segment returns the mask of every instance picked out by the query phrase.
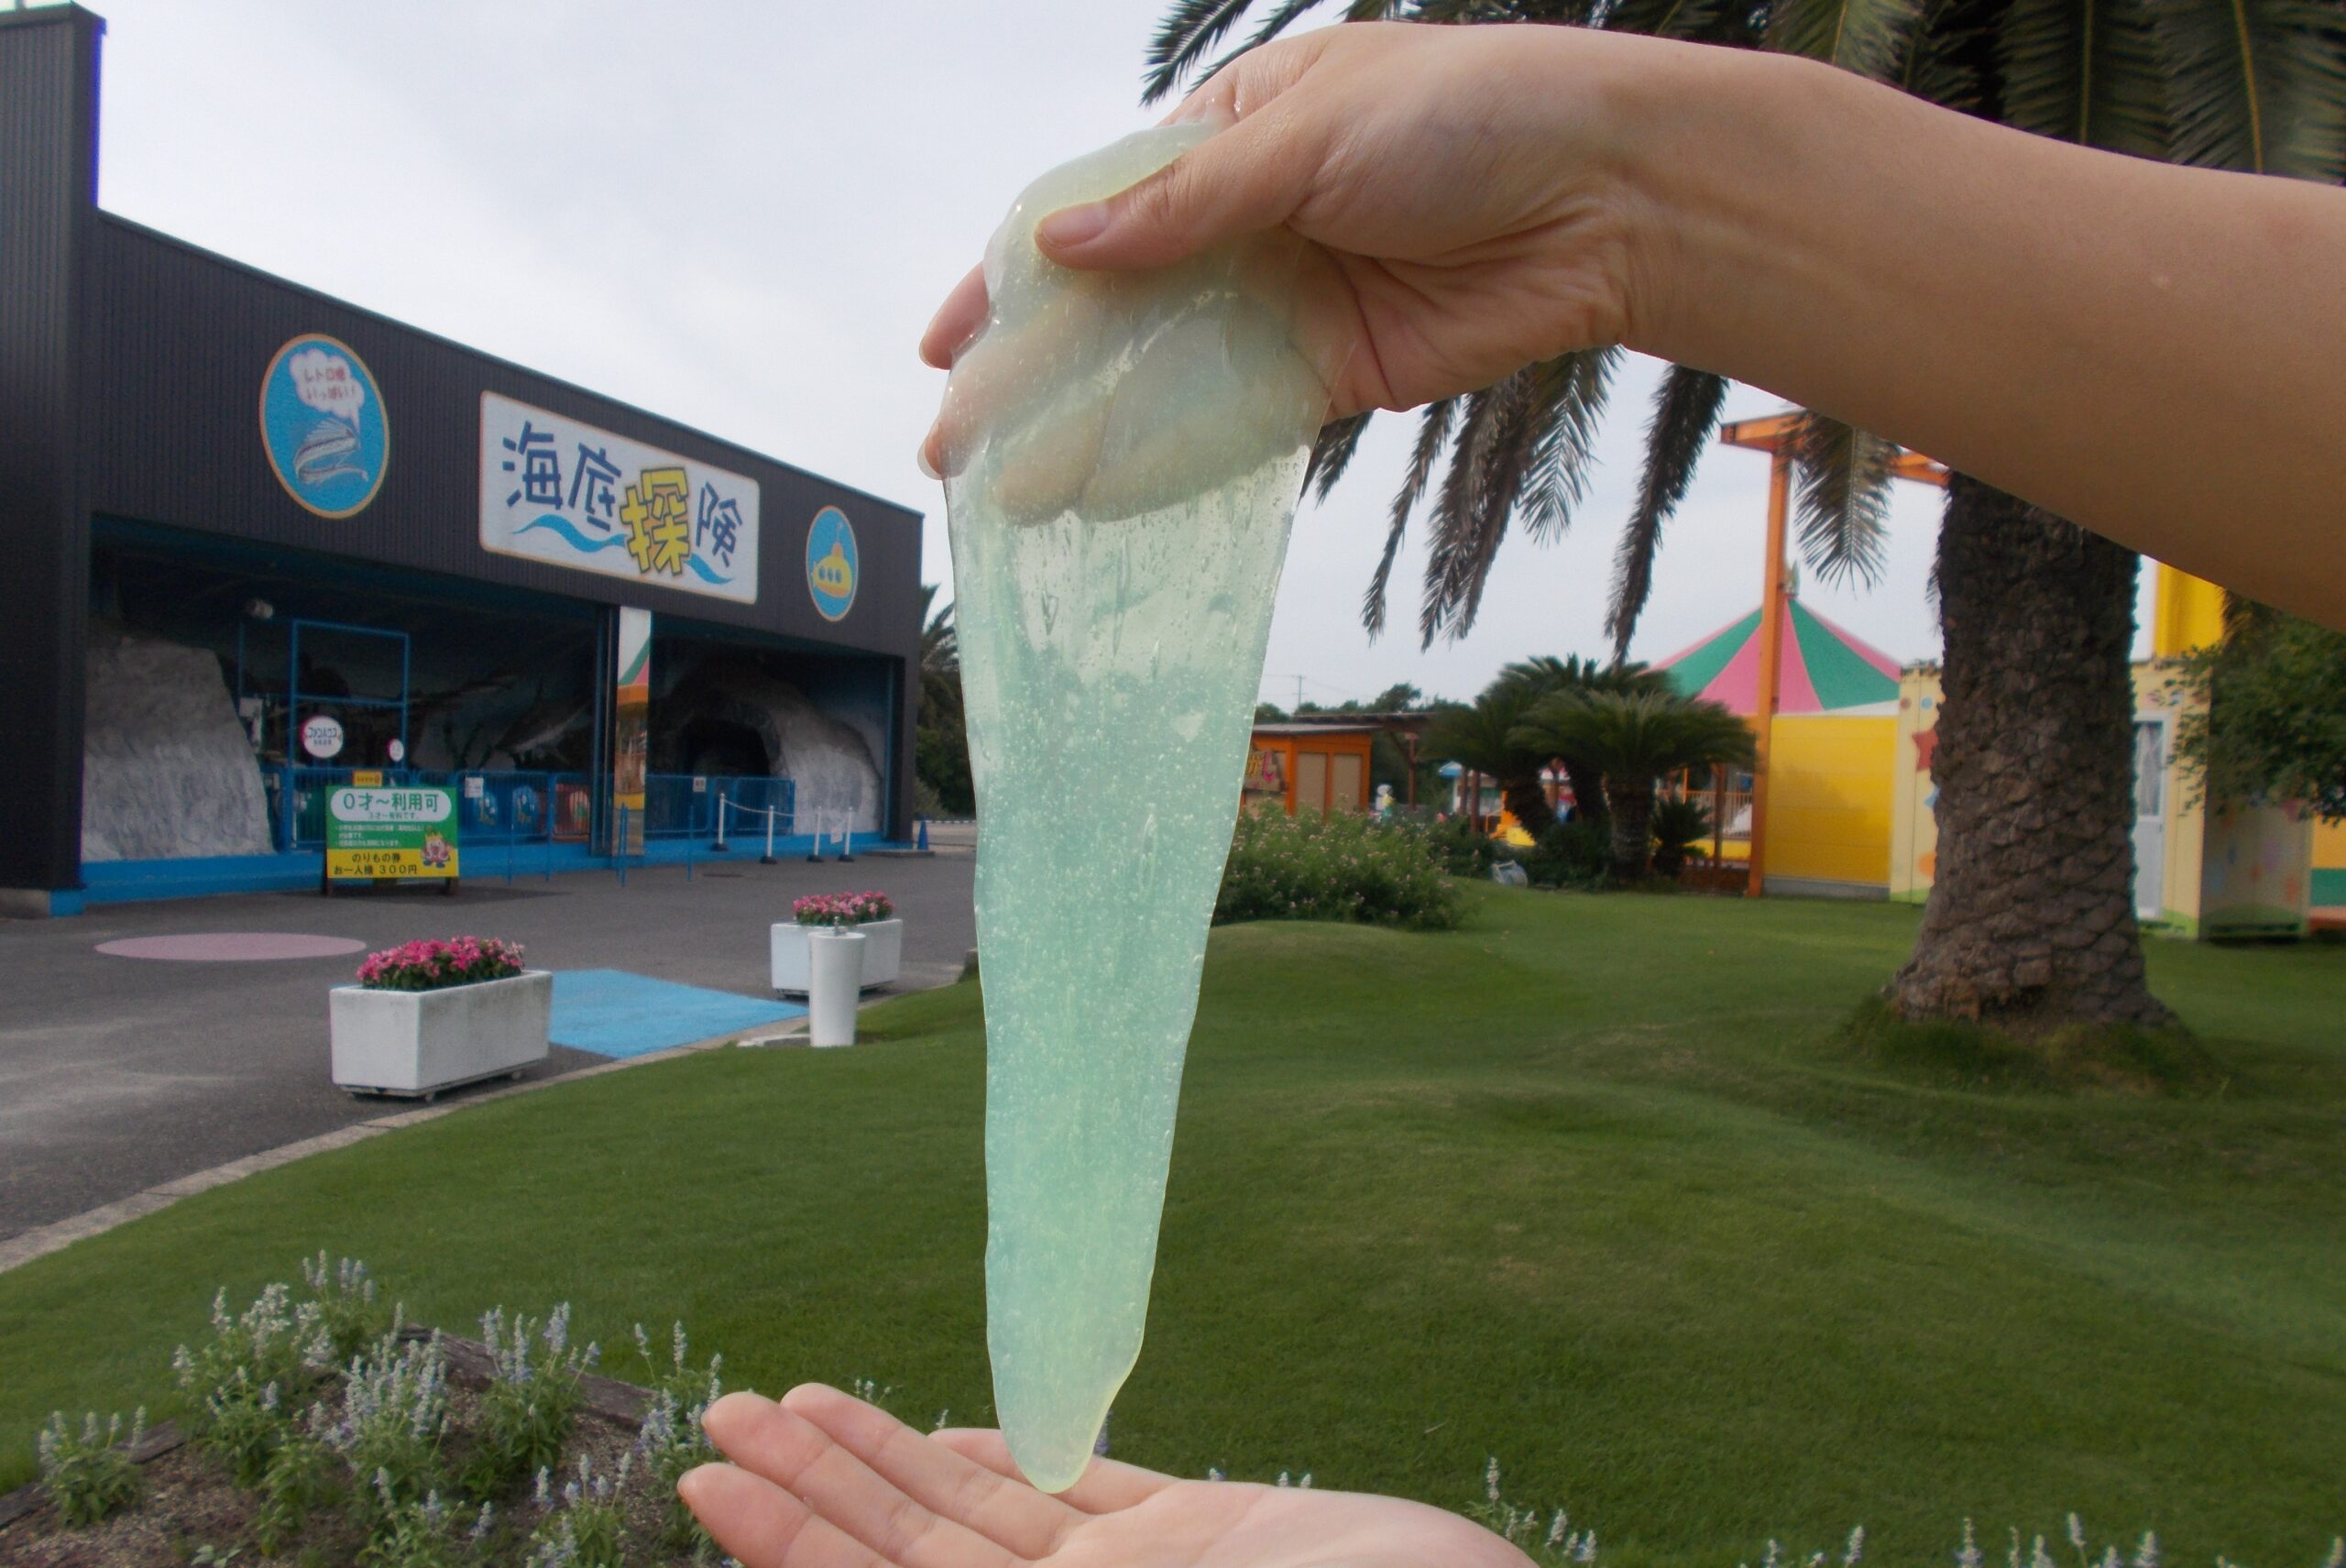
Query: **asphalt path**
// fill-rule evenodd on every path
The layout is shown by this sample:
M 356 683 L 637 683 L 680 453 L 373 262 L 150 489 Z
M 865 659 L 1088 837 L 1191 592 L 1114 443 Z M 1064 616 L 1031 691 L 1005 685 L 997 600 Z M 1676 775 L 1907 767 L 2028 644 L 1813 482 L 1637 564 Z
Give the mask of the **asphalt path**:
M 889 893 L 906 924 L 902 990 L 950 982 L 974 944 L 970 853 L 955 844 L 928 858 L 862 857 L 850 865 L 787 861 L 768 868 L 743 855 L 716 866 L 632 868 L 624 889 L 609 872 L 467 882 L 453 900 L 427 888 L 254 894 L 93 907 L 81 917 L 0 923 L 0 1240 L 201 1170 L 383 1114 L 397 1102 L 349 1098 L 329 1081 L 326 990 L 350 979 L 361 954 L 313 959 L 196 962 L 105 956 L 94 948 L 115 938 L 198 933 L 283 932 L 356 938 L 371 950 L 422 938 L 470 934 L 520 940 L 533 969 L 615 969 L 749 996 L 770 997 L 767 928 L 803 894 L 876 889 Z M 605 1059 L 556 1046 L 531 1075 L 545 1077 Z

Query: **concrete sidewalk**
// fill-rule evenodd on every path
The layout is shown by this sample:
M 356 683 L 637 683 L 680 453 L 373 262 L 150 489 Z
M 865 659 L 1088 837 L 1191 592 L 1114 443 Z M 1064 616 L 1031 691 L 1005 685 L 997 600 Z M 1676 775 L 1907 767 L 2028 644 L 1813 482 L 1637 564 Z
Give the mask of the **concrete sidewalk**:
M 750 996 L 770 997 L 766 927 L 806 893 L 879 889 L 891 894 L 906 924 L 902 991 L 951 982 L 974 942 L 970 896 L 973 859 L 948 851 L 931 858 L 864 857 L 850 864 L 703 862 L 690 882 L 682 867 L 632 868 L 624 890 L 609 872 L 467 883 L 454 900 L 424 888 L 245 895 L 96 908 L 83 916 L 0 927 L 0 1239 L 107 1204 L 207 1168 L 400 1111 L 401 1102 L 351 1100 L 329 1082 L 325 991 L 350 979 L 359 956 L 267 961 L 188 962 L 114 958 L 93 949 L 117 938 L 200 932 L 270 931 L 349 937 L 374 949 L 421 938 L 476 934 L 521 941 L 532 968 L 621 970 Z M 551 1076 L 603 1059 L 556 1047 L 533 1075 Z

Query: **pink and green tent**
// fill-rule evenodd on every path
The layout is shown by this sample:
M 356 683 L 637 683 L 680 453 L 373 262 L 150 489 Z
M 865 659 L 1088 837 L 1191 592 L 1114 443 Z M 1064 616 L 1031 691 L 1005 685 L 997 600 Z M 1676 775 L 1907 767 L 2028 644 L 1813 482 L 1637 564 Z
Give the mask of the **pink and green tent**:
M 1897 700 L 1900 662 L 1803 606 L 1796 598 L 1787 598 L 1784 604 L 1778 713 L 1810 714 L 1860 709 Z M 1719 702 L 1746 717 L 1758 712 L 1760 610 L 1755 611 L 1658 663 L 1682 693 Z

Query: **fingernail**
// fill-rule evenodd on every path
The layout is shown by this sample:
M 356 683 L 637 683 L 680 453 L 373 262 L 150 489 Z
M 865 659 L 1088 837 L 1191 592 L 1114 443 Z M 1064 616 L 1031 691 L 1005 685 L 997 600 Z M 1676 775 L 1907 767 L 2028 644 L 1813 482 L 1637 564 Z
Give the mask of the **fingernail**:
M 1069 249 L 1081 247 L 1098 237 L 1108 226 L 1109 215 L 1107 205 L 1102 203 L 1091 203 L 1068 208 L 1047 215 L 1037 225 L 1036 233 L 1039 241 L 1055 249 Z
M 916 462 L 920 471 L 928 480 L 941 482 L 942 477 L 930 456 L 930 445 L 935 434 L 934 427 L 922 440 L 916 451 Z

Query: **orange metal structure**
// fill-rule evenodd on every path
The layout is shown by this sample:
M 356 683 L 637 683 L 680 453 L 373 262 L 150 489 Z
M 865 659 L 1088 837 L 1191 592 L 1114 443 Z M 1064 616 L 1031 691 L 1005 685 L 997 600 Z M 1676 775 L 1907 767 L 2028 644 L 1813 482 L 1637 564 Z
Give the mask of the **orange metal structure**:
M 1769 761 L 1781 686 L 1781 627 L 1784 619 L 1789 497 L 1794 446 L 1803 416 L 1793 411 L 1726 423 L 1718 433 L 1721 444 L 1767 452 L 1771 459 L 1760 628 L 1760 707 L 1753 719 L 1756 747 L 1751 806 L 1749 868 L 1745 895 L 1756 897 L 1764 893 Z M 1892 477 L 1946 487 L 1948 472 L 1945 464 L 1903 448 L 1889 466 Z

